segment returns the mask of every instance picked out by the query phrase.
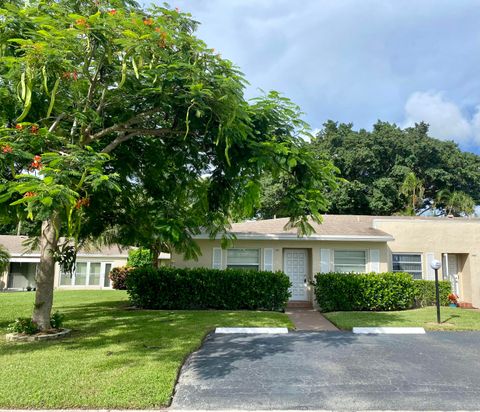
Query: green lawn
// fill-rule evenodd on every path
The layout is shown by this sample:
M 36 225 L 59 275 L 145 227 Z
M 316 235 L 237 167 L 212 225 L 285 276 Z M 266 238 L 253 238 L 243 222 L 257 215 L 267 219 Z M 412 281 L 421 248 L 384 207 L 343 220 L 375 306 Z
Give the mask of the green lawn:
M 401 311 L 383 312 L 335 312 L 323 313 L 324 316 L 342 330 L 350 330 L 354 327 L 385 326 L 410 326 L 423 327 L 427 330 L 480 330 L 480 311 L 478 310 L 441 307 L 441 324 L 436 323 L 436 307 L 427 307 L 419 309 Z
M 121 291 L 60 291 L 55 293 L 54 309 L 66 314 L 66 326 L 73 329 L 72 337 L 54 342 L 10 343 L 0 340 L 0 408 L 154 408 L 168 405 L 179 369 L 187 355 L 197 349 L 205 335 L 216 326 L 292 326 L 286 315 L 279 313 L 238 311 L 143 311 L 126 309 L 127 301 L 126 294 Z M 8 323 L 18 316 L 29 316 L 32 306 L 34 293 L 0 293 L 0 329 L 3 334 Z

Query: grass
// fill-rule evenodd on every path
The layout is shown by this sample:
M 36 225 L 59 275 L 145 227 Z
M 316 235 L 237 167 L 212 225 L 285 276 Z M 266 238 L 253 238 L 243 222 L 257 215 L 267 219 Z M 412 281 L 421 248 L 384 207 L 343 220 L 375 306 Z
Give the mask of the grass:
M 441 307 L 441 324 L 436 324 L 436 307 L 425 307 L 425 308 L 401 311 L 383 312 L 331 312 L 322 314 L 340 329 L 346 330 L 350 330 L 354 327 L 395 326 L 423 327 L 427 330 L 454 331 L 476 331 L 480 330 L 480 311 L 478 310 Z
M 52 342 L 8 343 L 0 338 L 0 408 L 155 408 L 169 405 L 179 369 L 187 355 L 199 347 L 204 336 L 216 326 L 292 326 L 286 315 L 280 313 L 243 311 L 151 311 L 127 310 L 127 295 L 121 291 L 57 291 L 54 300 L 54 309 L 66 314 L 65 326 L 74 329 L 70 338 Z M 34 293 L 0 293 L 0 331 L 4 333 L 8 324 L 17 316 L 30 316 L 32 308 Z

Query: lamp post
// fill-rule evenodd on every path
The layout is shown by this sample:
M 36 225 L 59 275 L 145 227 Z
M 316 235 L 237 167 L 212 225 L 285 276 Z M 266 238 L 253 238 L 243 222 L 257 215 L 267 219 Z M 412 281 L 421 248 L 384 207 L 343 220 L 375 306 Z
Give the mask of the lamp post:
M 435 276 L 435 288 L 436 298 L 437 318 L 437 323 L 441 324 L 440 315 L 440 300 L 438 275 L 438 271 L 441 267 L 441 261 L 435 259 L 431 261 L 430 265 L 433 270 L 434 268 Z

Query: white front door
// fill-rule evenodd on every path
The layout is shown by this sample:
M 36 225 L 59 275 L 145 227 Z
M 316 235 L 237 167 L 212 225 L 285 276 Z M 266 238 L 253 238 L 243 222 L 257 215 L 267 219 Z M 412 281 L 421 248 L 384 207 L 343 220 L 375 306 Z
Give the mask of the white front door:
M 458 266 L 458 262 L 457 255 L 453 254 L 445 254 L 443 258 L 443 263 L 445 279 L 451 282 L 452 290 L 458 297 L 459 293 L 459 283 Z
M 307 279 L 307 251 L 303 249 L 284 249 L 284 271 L 288 276 L 292 284 L 290 289 L 291 295 L 291 300 L 295 300 L 304 301 L 308 300 L 306 283 Z

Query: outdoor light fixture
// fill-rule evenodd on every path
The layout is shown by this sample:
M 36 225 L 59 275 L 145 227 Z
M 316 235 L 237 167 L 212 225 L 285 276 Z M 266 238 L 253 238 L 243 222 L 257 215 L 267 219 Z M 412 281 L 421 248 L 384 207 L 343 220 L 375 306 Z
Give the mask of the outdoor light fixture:
M 433 259 L 430 264 L 431 268 L 434 269 L 435 275 L 435 287 L 436 297 L 437 317 L 437 323 L 441 324 L 440 323 L 440 305 L 439 288 L 438 275 L 438 271 L 441 267 L 441 261 L 434 259 Z

